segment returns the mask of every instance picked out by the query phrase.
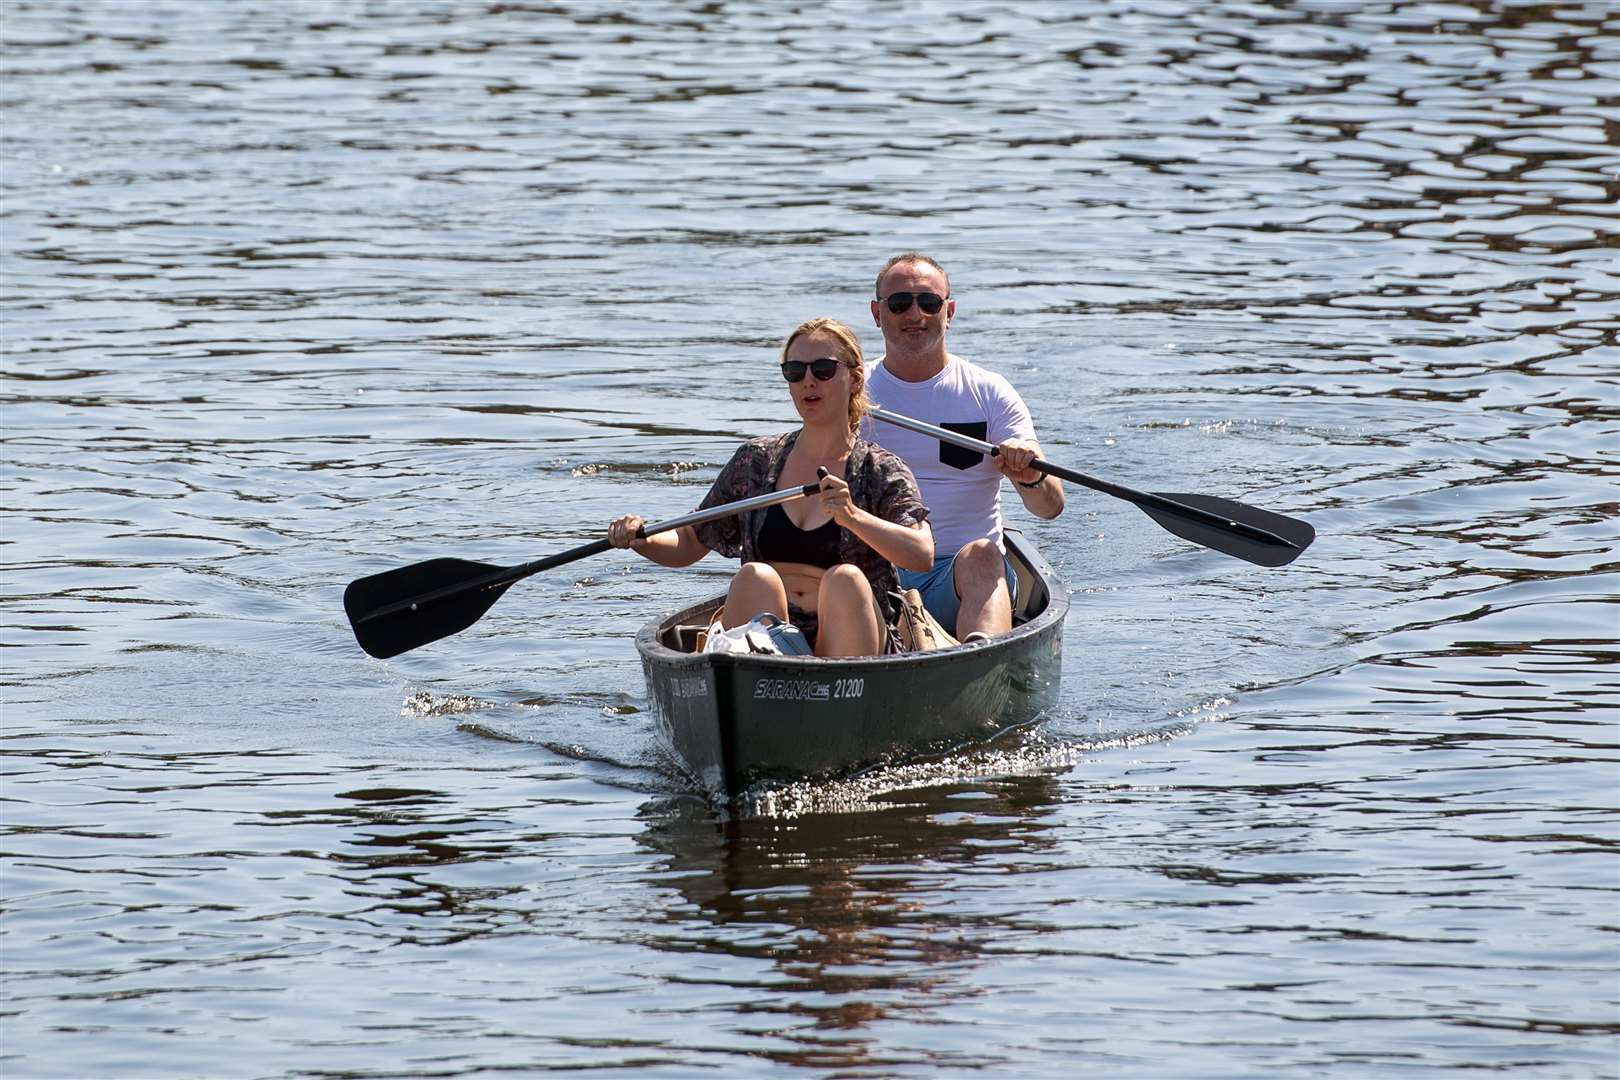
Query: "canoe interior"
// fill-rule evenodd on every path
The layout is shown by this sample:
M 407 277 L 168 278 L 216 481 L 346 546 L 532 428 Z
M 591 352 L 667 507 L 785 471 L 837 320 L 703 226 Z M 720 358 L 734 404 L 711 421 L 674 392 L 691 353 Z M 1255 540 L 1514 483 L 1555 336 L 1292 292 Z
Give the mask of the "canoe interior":
M 659 624 L 657 639 L 662 646 L 675 652 L 690 654 L 697 652 L 699 638 L 713 622 L 723 605 L 723 597 L 717 597 L 676 613 Z M 1048 584 L 1023 556 L 1024 550 L 1010 545 L 1009 549 L 1018 583 L 1018 593 L 1013 618 L 1014 629 L 1027 623 L 1046 609 L 1050 599 Z

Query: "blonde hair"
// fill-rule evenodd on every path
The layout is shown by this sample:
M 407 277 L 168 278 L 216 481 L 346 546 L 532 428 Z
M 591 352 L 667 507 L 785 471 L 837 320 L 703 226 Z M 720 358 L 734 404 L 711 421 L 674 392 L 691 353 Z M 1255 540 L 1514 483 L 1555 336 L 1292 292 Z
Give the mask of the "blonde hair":
M 781 349 L 781 360 L 786 363 L 788 351 L 796 340 L 803 336 L 823 334 L 835 339 L 844 355 L 840 357 L 851 370 L 853 383 L 849 401 L 849 430 L 855 431 L 871 406 L 866 390 L 863 353 L 858 337 L 850 327 L 832 317 L 819 317 L 802 322 L 788 335 Z

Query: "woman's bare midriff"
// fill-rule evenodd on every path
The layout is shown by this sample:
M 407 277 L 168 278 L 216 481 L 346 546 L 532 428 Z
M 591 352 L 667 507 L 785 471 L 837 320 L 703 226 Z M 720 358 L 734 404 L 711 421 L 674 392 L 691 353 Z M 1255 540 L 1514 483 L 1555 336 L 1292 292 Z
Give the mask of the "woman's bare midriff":
M 826 571 L 821 568 L 805 564 L 787 563 L 772 563 L 782 581 L 790 604 L 808 613 L 816 613 L 820 582 Z

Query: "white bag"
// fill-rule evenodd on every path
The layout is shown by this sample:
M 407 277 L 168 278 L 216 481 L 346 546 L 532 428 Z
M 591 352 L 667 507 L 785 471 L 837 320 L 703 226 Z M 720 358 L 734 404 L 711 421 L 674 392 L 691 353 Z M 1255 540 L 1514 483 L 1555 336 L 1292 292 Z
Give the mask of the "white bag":
M 728 629 L 722 628 L 717 620 L 709 629 L 703 652 L 789 655 L 813 655 L 813 651 L 803 633 L 796 627 L 767 612 L 754 616 L 748 623 Z

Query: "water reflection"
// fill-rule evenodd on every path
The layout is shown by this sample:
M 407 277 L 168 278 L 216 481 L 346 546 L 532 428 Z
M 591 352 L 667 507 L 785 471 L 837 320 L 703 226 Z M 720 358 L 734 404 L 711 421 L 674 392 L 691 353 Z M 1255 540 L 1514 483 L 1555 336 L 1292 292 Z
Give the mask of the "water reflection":
M 984 983 L 968 973 L 989 960 L 998 930 L 1012 928 L 1005 914 L 980 911 L 972 895 L 982 877 L 1050 868 L 1061 842 L 1051 822 L 1041 820 L 1060 797 L 1054 778 L 1028 775 L 987 784 L 962 784 L 897 793 L 856 813 L 823 813 L 791 818 L 721 817 L 696 800 L 666 800 L 646 806 L 640 843 L 666 857 L 659 879 L 668 881 L 683 902 L 650 931 L 647 944 L 664 952 L 749 959 L 768 965 L 774 976 L 754 966 L 744 978 L 761 993 L 733 1006 L 742 1017 L 774 1016 L 791 1025 L 788 1050 L 769 1043 L 751 1052 L 797 1066 L 840 1069 L 875 1066 L 889 1061 L 872 1027 L 902 1014 L 918 1024 L 956 999 L 981 995 Z M 738 986 L 729 966 L 685 965 L 682 981 L 712 989 Z M 962 1068 L 991 1064 L 995 1056 L 946 1055 L 937 1061 Z

